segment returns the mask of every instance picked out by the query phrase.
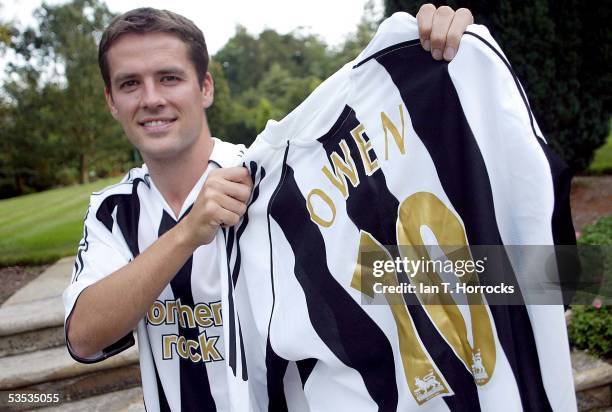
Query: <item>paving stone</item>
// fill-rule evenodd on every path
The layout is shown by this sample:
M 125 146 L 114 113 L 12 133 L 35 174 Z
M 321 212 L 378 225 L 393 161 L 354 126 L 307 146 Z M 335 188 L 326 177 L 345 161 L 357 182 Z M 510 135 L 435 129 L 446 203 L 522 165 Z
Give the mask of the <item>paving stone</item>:
M 110 369 L 133 364 L 138 362 L 138 355 L 137 348 L 133 347 L 104 361 L 92 364 L 81 364 L 72 359 L 64 346 L 25 354 L 0 358 L 0 390 L 4 390 L 29 386 L 39 383 L 53 381 L 81 375 L 101 370 Z
M 63 325 L 64 311 L 62 300 L 59 296 L 39 300 L 12 305 L 0 307 L 0 336 L 7 336 L 19 333 Z
M 69 283 L 75 258 L 76 257 L 72 256 L 61 259 L 45 270 L 42 274 L 19 290 L 5 301 L 2 306 L 9 306 L 60 296 Z
M 0 336 L 0 357 L 17 355 L 26 353 L 65 345 L 65 338 L 63 325 L 58 327 L 54 327 L 25 332 L 7 336 Z
M 612 410 L 610 407 L 612 404 L 612 391 L 610 385 L 599 387 L 577 392 L 578 411 L 591 411 L 595 410 L 599 412 L 606 410 Z
M 0 412 L 20 412 L 36 408 L 53 407 L 60 407 L 67 404 L 71 405 L 79 401 L 106 394 L 134 388 L 141 388 L 140 370 L 138 364 L 95 372 L 76 377 L 38 384 L 22 388 L 0 391 Z M 41 396 L 52 402 L 54 396 L 58 399 L 58 403 L 53 404 L 49 402 L 43 403 L 8 403 L 8 396 L 11 392 L 13 396 L 24 395 Z
M 575 388 L 577 392 L 606 385 L 612 384 L 612 365 L 599 359 L 594 357 L 583 351 L 574 350 L 571 354 Z
M 99 371 L 56 381 L 41 383 L 24 388 L 16 389 L 43 393 L 57 393 L 63 402 L 72 402 L 91 397 L 141 386 L 141 378 L 140 369 L 138 364 L 133 364 L 127 366 Z
M 105 394 L 70 403 L 66 403 L 53 407 L 38 409 L 35 411 L 44 412 L 107 412 L 111 411 L 115 412 L 136 412 L 145 411 L 143 400 L 142 388 L 138 387 L 134 388 Z

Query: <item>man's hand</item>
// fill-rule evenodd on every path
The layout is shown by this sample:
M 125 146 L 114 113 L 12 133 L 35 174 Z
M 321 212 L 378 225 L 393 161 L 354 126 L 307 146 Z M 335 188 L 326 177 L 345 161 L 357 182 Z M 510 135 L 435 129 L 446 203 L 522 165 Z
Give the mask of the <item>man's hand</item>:
M 450 61 L 454 58 L 458 49 L 461 37 L 465 31 L 468 25 L 473 24 L 474 20 L 471 11 L 465 8 L 461 8 L 456 11 L 447 6 L 437 8 L 432 4 L 425 4 L 418 10 L 417 17 L 420 41 L 422 46 L 425 50 L 430 51 L 434 59 Z
M 190 212 L 184 220 L 184 225 L 190 244 L 195 247 L 210 243 L 213 239 L 219 227 L 228 227 L 236 224 L 246 211 L 253 184 L 247 169 L 243 167 L 232 167 L 228 168 L 216 169 L 210 172 Z

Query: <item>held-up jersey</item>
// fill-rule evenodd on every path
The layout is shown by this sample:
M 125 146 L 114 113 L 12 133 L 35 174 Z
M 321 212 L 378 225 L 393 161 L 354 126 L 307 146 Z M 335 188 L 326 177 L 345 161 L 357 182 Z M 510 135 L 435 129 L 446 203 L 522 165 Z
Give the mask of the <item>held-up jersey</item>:
M 218 257 L 216 242 L 198 248 L 154 302 L 145 318 L 138 323 L 137 332 L 144 401 L 147 411 L 229 411 L 225 368 Z M 189 194 L 177 219 L 151 179 L 146 167 L 132 169 L 121 182 L 92 195 L 85 221 L 83 238 L 80 243 L 71 282 L 63 296 L 67 320 L 80 294 L 84 289 L 127 264 L 148 247 L 160 236 L 173 227 L 189 212 L 211 169 L 238 165 L 244 148 L 215 139 L 208 168 Z M 91 358 L 83 359 L 73 353 L 68 342 L 69 351 L 77 361 L 88 363 L 98 362 L 116 354 L 133 345 L 134 338 L 131 331 L 127 336 Z
M 573 234 L 561 164 L 550 152 L 533 117 L 524 92 L 499 47 L 483 26 L 470 26 L 452 63 L 434 61 L 419 45 L 416 19 L 399 12 L 383 22 L 369 46 L 353 61 L 320 85 L 306 101 L 280 122 L 271 121 L 244 156 L 255 182 L 251 202 L 241 224 L 224 232 L 226 251 L 223 302 L 230 392 L 234 410 L 389 411 L 574 410 L 576 406 L 563 310 L 561 306 L 489 305 L 423 305 L 415 294 L 406 293 L 401 304 L 367 305 L 368 293 L 360 277 L 360 251 L 374 249 L 382 256 L 394 257 L 394 245 L 546 245 L 571 243 Z M 515 262 L 501 253 L 496 264 L 511 267 Z M 387 278 L 391 287 L 398 278 Z

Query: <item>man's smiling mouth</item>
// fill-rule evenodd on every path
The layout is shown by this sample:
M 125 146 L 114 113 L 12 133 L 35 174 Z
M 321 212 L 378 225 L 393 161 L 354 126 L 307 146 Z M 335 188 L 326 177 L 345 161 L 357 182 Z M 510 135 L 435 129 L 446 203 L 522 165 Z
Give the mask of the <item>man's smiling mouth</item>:
M 171 118 L 173 119 L 147 119 L 143 121 L 139 122 L 140 125 L 146 127 L 157 127 L 166 125 L 172 123 L 177 119 L 175 118 Z

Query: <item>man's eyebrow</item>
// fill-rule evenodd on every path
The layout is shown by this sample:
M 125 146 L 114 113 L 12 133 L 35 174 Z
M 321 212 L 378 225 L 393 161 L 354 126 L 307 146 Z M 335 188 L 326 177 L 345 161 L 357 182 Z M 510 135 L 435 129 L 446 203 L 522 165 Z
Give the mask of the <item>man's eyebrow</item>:
M 132 79 L 136 77 L 137 77 L 137 75 L 133 73 L 119 73 L 111 80 L 115 83 L 120 83 L 126 80 Z
M 183 69 L 176 67 L 166 67 L 168 68 L 163 68 L 157 71 L 156 74 L 159 75 L 165 75 L 172 74 L 184 76 L 186 73 Z
M 167 67 L 156 71 L 156 75 L 175 75 L 186 76 L 186 71 L 178 67 Z M 118 73 L 112 80 L 113 82 L 118 84 L 124 81 L 133 79 L 139 76 L 135 73 Z

